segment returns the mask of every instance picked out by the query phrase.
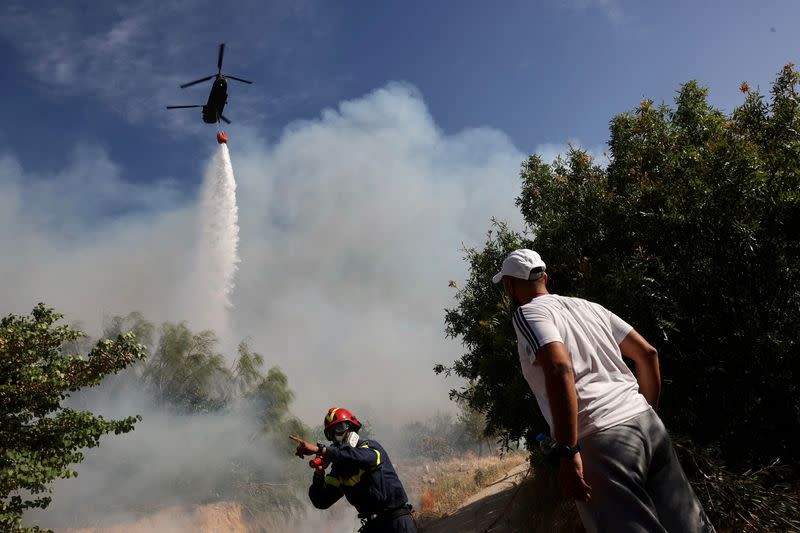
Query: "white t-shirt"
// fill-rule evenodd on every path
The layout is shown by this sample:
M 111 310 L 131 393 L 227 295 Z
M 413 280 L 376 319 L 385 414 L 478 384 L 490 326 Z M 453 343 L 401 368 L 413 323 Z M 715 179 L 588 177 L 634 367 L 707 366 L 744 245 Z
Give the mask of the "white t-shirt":
M 553 342 L 562 342 L 570 355 L 575 374 L 575 384 L 578 402 L 578 438 L 613 426 L 651 408 L 639 390 L 637 379 L 623 360 L 619 344 L 633 328 L 623 320 L 601 305 L 581 299 L 549 294 L 534 298 L 531 302 L 518 308 L 513 314 L 513 323 L 517 334 L 519 356 L 523 374 L 534 394 L 541 410 L 552 431 L 553 427 L 551 410 L 547 396 L 543 370 L 536 360 L 536 352 L 540 347 Z

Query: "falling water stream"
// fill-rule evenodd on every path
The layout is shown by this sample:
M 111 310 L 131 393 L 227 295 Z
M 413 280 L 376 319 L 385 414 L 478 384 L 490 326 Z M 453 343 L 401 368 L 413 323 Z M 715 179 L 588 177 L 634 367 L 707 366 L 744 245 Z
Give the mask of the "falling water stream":
M 204 319 L 200 327 L 213 329 L 224 342 L 228 334 L 228 311 L 231 306 L 230 297 L 234 287 L 234 277 L 240 260 L 238 254 L 239 229 L 238 224 L 238 209 L 236 199 L 236 184 L 227 144 L 221 143 L 208 165 L 202 186 L 199 213 L 199 239 L 197 271 L 199 278 L 196 286 L 205 293 L 204 304 L 205 309 L 199 310 Z

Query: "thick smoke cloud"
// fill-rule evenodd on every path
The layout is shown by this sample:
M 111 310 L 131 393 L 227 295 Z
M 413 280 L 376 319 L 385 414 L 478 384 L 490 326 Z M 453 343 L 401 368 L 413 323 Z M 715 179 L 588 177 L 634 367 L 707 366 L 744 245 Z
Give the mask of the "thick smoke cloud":
M 460 283 L 467 274 L 461 247 L 481 244 L 493 215 L 520 227 L 513 201 L 519 189 L 518 170 L 523 156 L 500 131 L 478 128 L 447 135 L 437 127 L 418 92 L 408 85 L 392 84 L 323 112 L 318 119 L 290 124 L 276 143 L 269 145 L 255 131 L 231 129 L 230 152 L 238 186 L 240 257 L 228 320 L 233 340 L 248 338 L 252 348 L 285 371 L 297 396 L 293 411 L 314 426 L 331 404 L 345 404 L 379 427 L 398 428 L 410 419 L 425 419 L 437 410 L 452 410 L 446 391 L 455 384 L 432 374 L 432 364 L 458 356 L 458 343 L 444 338 L 443 310 L 454 303 L 450 279 Z M 138 310 L 152 321 L 187 321 L 192 328 L 207 326 L 208 288 L 198 283 L 201 199 L 182 195 L 176 181 L 200 181 L 195 175 L 166 179 L 153 185 L 139 185 L 96 144 L 78 143 L 66 168 L 47 176 L 30 173 L 9 153 L 0 156 L 0 313 L 27 313 L 39 300 L 55 307 L 96 337 L 106 317 Z M 109 402 L 83 397 L 87 407 L 111 415 L 144 414 L 145 420 L 129 435 L 105 438 L 99 449 L 90 451 L 77 479 L 63 482 L 43 524 L 63 525 L 85 500 L 96 502 L 97 509 L 80 509 L 112 521 L 126 518 L 139 496 L 164 490 L 164 480 L 192 479 L 192 494 L 175 487 L 176 501 L 202 500 L 218 475 L 225 475 L 231 456 L 245 457 L 270 475 L 276 455 L 251 438 L 252 420 L 235 416 L 183 418 L 152 410 L 141 395 L 128 392 Z M 231 341 L 221 348 L 232 356 L 235 346 Z M 210 134 L 209 160 L 216 147 Z
M 318 119 L 290 124 L 273 146 L 251 131 L 232 129 L 231 156 L 238 183 L 241 262 L 232 299 L 231 323 L 235 338 L 251 338 L 252 347 L 285 370 L 297 395 L 296 410 L 306 421 L 315 422 L 331 403 L 362 407 L 391 419 L 419 417 L 449 405 L 446 393 L 450 384 L 430 372 L 433 363 L 450 360 L 460 352 L 457 343 L 444 338 L 443 310 L 454 303 L 449 280 L 462 280 L 466 273 L 461 247 L 481 243 L 493 215 L 519 225 L 513 201 L 519 191 L 518 168 L 523 157 L 501 131 L 478 128 L 447 135 L 438 128 L 414 87 L 392 83 L 365 96 L 323 111 Z M 25 313 L 41 300 L 67 314 L 68 321 L 82 321 L 92 334 L 98 333 L 104 316 L 140 310 L 151 320 L 199 322 L 204 303 L 202 288 L 190 285 L 196 265 L 197 223 L 196 199 L 179 196 L 171 180 L 148 186 L 135 184 L 99 147 L 82 143 L 70 165 L 51 176 L 29 175 L 9 153 L 0 160 L 0 246 L 6 252 L 0 266 L 0 311 Z
M 234 296 L 237 326 L 242 335 L 252 335 L 255 346 L 269 346 L 268 360 L 280 360 L 302 397 L 299 403 L 303 414 L 320 416 L 328 404 L 367 405 L 387 417 L 421 416 L 446 405 L 446 385 L 430 371 L 434 362 L 449 360 L 459 352 L 457 344 L 444 338 L 443 309 L 453 303 L 449 279 L 460 280 L 465 274 L 461 246 L 481 243 L 492 216 L 515 220 L 514 198 L 518 195 L 518 169 L 522 156 L 501 132 L 480 128 L 453 135 L 443 134 L 435 125 L 422 100 L 411 86 L 392 84 L 357 100 L 342 103 L 338 110 L 324 110 L 319 120 L 292 124 L 271 151 L 256 150 L 246 138 L 241 157 L 231 145 L 240 192 L 241 266 Z

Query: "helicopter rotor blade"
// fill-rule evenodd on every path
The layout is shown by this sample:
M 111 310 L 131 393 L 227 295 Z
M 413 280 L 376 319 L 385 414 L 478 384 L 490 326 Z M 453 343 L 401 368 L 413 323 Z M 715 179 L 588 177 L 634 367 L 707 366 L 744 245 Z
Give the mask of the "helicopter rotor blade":
M 196 108 L 203 107 L 203 105 L 181 105 L 177 106 L 166 106 L 167 109 L 173 109 L 192 108 Z
M 180 85 L 180 88 L 186 88 L 188 87 L 202 82 L 207 81 L 215 77 L 215 75 L 212 75 L 207 77 L 190 82 L 186 83 L 187 84 Z
M 254 82 L 243 79 L 228 75 L 226 75 L 225 78 L 227 79 L 231 79 L 244 83 L 248 84 L 252 84 Z
M 221 69 L 223 61 L 224 51 L 225 47 L 225 43 L 221 43 L 219 46 L 218 59 L 218 73 L 221 72 Z
M 232 123 L 231 122 L 228 118 L 223 115 L 219 115 L 219 118 L 228 124 Z

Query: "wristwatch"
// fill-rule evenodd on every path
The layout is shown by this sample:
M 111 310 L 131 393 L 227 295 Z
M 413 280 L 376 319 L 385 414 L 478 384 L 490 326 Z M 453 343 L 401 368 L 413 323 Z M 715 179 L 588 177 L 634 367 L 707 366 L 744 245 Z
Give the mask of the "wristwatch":
M 580 447 L 578 443 L 573 447 L 566 444 L 557 444 L 554 449 L 555 454 L 560 458 L 570 458 L 580 451 Z

